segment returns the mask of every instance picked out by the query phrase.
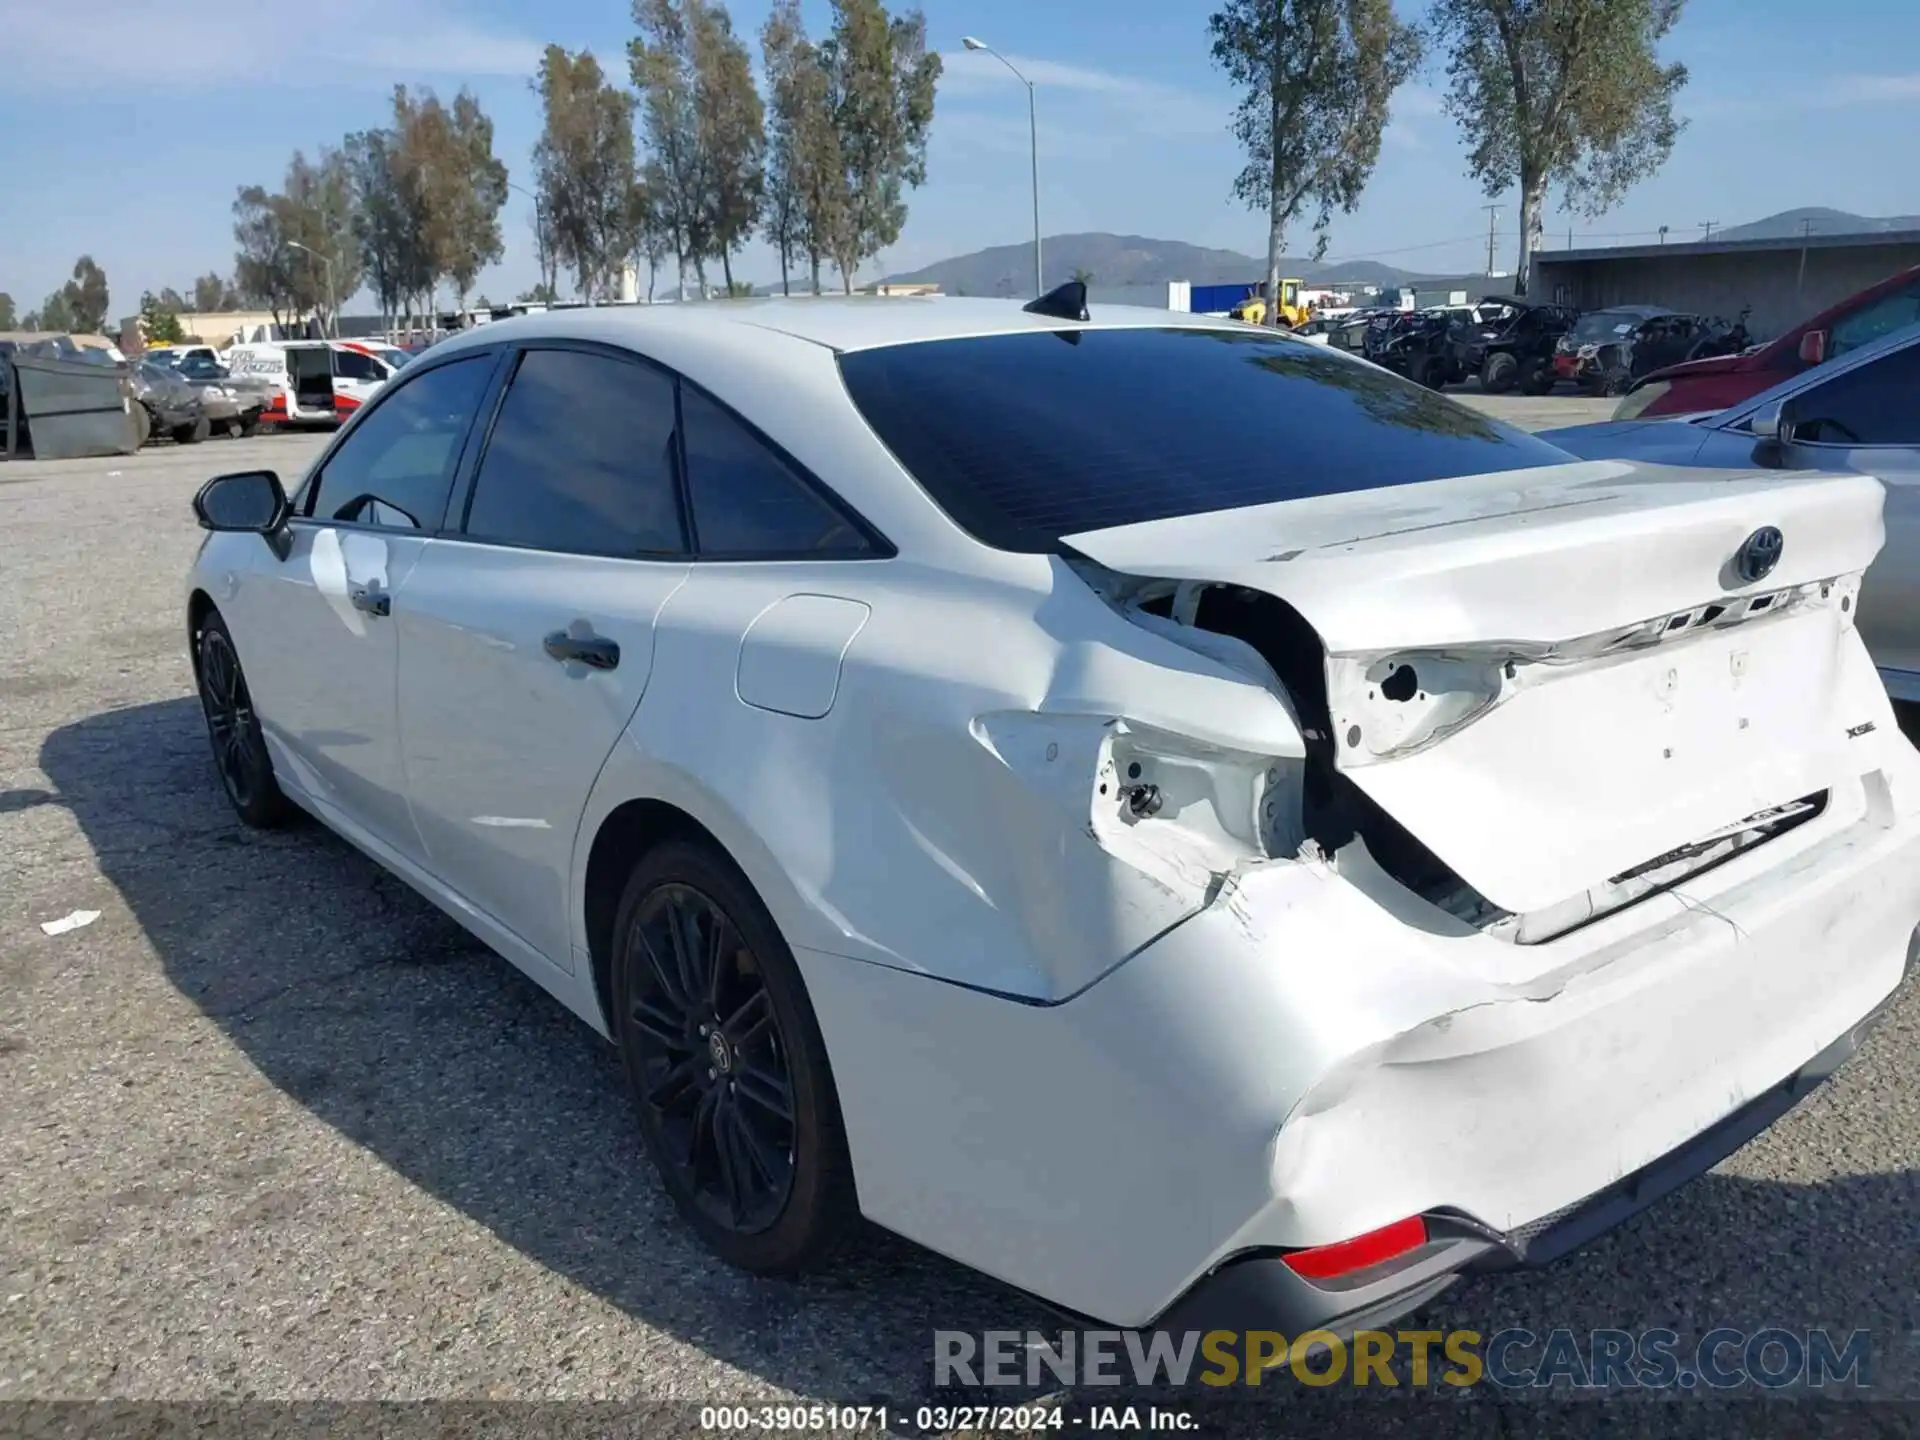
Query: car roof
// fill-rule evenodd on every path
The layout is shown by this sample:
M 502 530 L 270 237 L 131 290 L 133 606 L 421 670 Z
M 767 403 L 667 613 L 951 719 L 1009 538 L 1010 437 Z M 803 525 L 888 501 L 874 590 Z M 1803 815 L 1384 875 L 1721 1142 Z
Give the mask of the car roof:
M 1648 305 L 1624 304 L 1597 307 L 1587 314 L 1630 314 L 1648 318 L 1676 313 L 1664 307 Z
M 1482 297 L 1481 304 L 1498 304 L 1524 310 L 1549 309 L 1571 309 L 1571 306 L 1550 301 L 1538 300 L 1507 294 L 1490 294 Z M 1628 310 L 1638 308 L 1630 306 L 1604 307 L 1611 310 Z
M 478 326 L 443 343 L 456 346 L 535 337 L 596 339 L 611 343 L 641 345 L 650 337 L 699 331 L 710 340 L 764 348 L 770 333 L 839 352 L 932 340 L 1085 328 L 1152 328 L 1246 329 L 1238 322 L 1140 306 L 1090 305 L 1088 323 L 1026 312 L 1020 301 L 950 296 L 821 297 L 752 298 L 645 305 L 608 305 L 534 313 Z

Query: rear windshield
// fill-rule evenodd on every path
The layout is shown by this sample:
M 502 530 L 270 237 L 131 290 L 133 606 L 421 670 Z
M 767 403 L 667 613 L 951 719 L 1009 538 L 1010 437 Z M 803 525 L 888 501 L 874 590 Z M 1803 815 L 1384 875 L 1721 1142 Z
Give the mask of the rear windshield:
M 1034 332 L 905 344 L 847 353 L 838 362 L 854 403 L 894 455 L 953 519 L 981 541 L 1005 550 L 1048 551 L 1074 533 L 1184 515 L 1570 461 L 1566 452 L 1385 370 L 1306 342 L 1225 329 L 1167 328 Z

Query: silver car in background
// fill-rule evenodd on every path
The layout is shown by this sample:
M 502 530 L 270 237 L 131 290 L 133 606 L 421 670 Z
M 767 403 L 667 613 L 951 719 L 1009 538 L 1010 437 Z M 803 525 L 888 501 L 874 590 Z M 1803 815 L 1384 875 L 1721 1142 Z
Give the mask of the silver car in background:
M 1885 485 L 1886 544 L 1867 573 L 1860 601 L 1860 631 L 1893 699 L 1920 703 L 1920 325 L 1912 325 L 1802 374 L 1723 411 L 1645 420 L 1612 421 L 1542 432 L 1541 439 L 1580 457 L 1718 469 L 1757 465 L 1783 471 L 1830 470 L 1871 474 Z

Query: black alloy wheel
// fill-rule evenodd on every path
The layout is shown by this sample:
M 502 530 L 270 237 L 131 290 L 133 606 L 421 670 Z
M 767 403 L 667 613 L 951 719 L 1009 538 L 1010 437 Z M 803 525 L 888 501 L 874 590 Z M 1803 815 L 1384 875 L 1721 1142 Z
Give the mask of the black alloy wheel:
M 243 670 L 224 622 L 217 613 L 209 615 L 196 636 L 196 666 L 198 687 L 216 768 L 235 811 L 246 824 L 260 828 L 273 828 L 285 819 L 290 808 L 277 784 Z
M 644 1144 L 678 1210 L 711 1250 L 728 1263 L 759 1273 L 787 1274 L 818 1267 L 859 1217 L 852 1168 L 826 1050 L 802 977 L 777 925 L 747 879 L 721 850 L 704 840 L 674 837 L 642 855 L 627 881 L 614 922 L 610 1021 L 632 1086 Z
M 713 1223 L 743 1234 L 762 1233 L 778 1218 L 792 1189 L 796 1131 L 793 1075 L 760 964 L 733 923 L 710 897 L 685 884 L 665 884 L 655 888 L 633 918 L 630 945 L 640 962 L 629 998 L 630 1021 L 644 1047 L 639 1097 L 650 1129 L 661 1140 L 660 1156 Z

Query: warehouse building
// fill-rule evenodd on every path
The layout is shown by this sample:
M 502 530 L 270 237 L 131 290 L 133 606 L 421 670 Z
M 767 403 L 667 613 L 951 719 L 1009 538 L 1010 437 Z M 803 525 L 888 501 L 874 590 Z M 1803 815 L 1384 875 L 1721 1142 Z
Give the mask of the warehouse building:
M 1584 250 L 1536 251 L 1530 297 L 1592 310 L 1627 304 L 1659 305 L 1675 311 L 1733 318 L 1750 305 L 1749 328 L 1756 340 L 1770 339 L 1805 319 L 1903 269 L 1920 264 L 1920 230 L 1872 233 L 1646 245 Z

